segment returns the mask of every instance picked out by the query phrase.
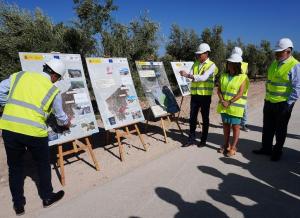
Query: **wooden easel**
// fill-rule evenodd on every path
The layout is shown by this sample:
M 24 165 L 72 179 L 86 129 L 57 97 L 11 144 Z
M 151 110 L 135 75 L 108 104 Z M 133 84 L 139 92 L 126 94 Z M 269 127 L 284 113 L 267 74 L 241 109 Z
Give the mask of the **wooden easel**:
M 121 137 L 130 138 L 130 137 L 132 133 L 137 133 L 141 142 L 143 146 L 145 151 L 147 151 L 147 146 L 143 139 L 143 138 L 137 125 L 137 123 L 135 123 L 128 125 L 119 127 L 119 128 L 114 129 L 115 131 L 115 138 L 117 139 L 119 150 L 120 160 L 123 161 L 125 160 L 124 155 L 124 146 L 121 141 Z M 106 139 L 107 145 L 109 138 L 109 131 L 107 131 Z M 130 125 L 131 126 L 134 126 L 134 128 L 133 130 L 129 130 Z M 122 128 L 125 128 L 125 131 L 122 130 Z
M 163 117 L 160 117 L 161 125 L 161 127 L 163 130 L 164 137 L 165 141 L 163 142 L 167 143 L 167 136 L 166 132 L 167 130 L 166 126 L 164 122 L 164 118 L 166 118 L 168 120 L 169 124 L 170 125 L 172 121 L 171 121 L 170 117 L 171 115 L 169 114 Z M 183 132 L 179 124 L 178 119 L 178 115 L 177 118 L 174 114 L 173 116 L 175 120 L 173 121 L 177 124 L 179 131 L 180 129 L 181 135 L 183 135 Z
M 163 142 L 167 143 L 167 130 L 164 120 L 165 122 L 164 118 L 166 118 L 168 120 L 169 124 L 170 125 L 172 121 L 171 120 L 170 118 L 171 114 L 166 114 L 168 115 L 162 116 L 160 117 L 161 127 L 163 131 L 165 141 Z M 178 119 L 179 116 L 176 117 L 173 113 L 173 117 L 175 118 L 175 123 L 177 124 L 179 131 L 180 129 L 181 135 L 183 135 L 183 132 L 179 124 Z M 150 111 L 149 109 L 147 116 L 146 125 L 147 123 L 146 130 L 148 127 L 150 115 Z
M 60 168 L 61 182 L 62 185 L 65 186 L 65 180 L 64 161 L 64 156 L 72 154 L 77 153 L 80 151 L 85 150 L 87 149 L 94 163 L 96 170 L 99 171 L 100 169 L 100 168 L 93 152 L 93 150 L 90 141 L 88 137 L 84 137 L 85 143 L 82 142 L 77 139 L 73 141 L 72 142 L 73 150 L 63 151 L 63 144 L 58 144 L 58 152 L 57 156 L 58 160 L 58 163 L 57 163 Z

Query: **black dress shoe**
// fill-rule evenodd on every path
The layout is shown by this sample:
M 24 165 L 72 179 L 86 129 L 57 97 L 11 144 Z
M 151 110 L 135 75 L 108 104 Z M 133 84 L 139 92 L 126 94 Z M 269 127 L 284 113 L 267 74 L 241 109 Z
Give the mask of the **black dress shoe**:
M 183 144 L 182 147 L 188 147 L 189 146 L 197 144 L 196 143 L 196 142 L 195 138 L 189 138 L 187 142 L 188 143 Z
M 268 151 L 264 149 L 257 149 L 259 150 L 255 150 L 251 151 L 255 154 L 262 155 L 271 155 L 272 152 L 270 151 Z
M 206 142 L 202 141 L 196 146 L 199 147 L 205 147 L 206 146 Z
M 14 206 L 14 209 L 17 216 L 19 216 L 25 214 L 25 212 L 24 205 L 20 205 L 22 206 Z
M 62 199 L 64 195 L 64 191 L 61 190 L 61 191 L 52 194 L 51 198 L 47 199 L 43 199 L 43 207 L 46 208 L 51 206 L 58 201 Z

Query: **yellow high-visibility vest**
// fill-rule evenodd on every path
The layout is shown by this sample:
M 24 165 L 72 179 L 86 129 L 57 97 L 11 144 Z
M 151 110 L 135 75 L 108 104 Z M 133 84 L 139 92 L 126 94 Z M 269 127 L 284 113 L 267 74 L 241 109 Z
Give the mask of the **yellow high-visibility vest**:
M 229 75 L 226 73 L 222 73 L 221 77 L 220 78 L 220 86 L 221 90 L 224 100 L 228 101 L 232 99 L 238 92 L 242 84 L 246 79 L 246 85 L 242 97 L 236 101 L 232 103 L 229 107 L 225 108 L 224 108 L 220 102 L 218 103 L 217 112 L 220 113 L 225 113 L 234 116 L 239 117 L 243 117 L 245 106 L 247 102 L 247 97 L 249 86 L 249 80 L 247 75 L 243 73 L 235 76 L 230 80 L 229 79 Z
M 206 81 L 202 81 L 196 82 L 195 81 L 191 82 L 191 94 L 194 95 L 212 95 L 214 86 L 214 80 L 215 76 L 218 72 L 218 68 L 216 67 L 214 72 Z M 200 62 L 198 61 L 195 62 L 193 66 L 193 75 L 201 75 L 206 71 L 215 63 L 210 60 L 208 60 L 204 63 L 203 63 L 202 67 L 199 69 Z
M 288 74 L 293 67 L 300 62 L 294 58 L 292 56 L 286 60 L 282 65 L 278 66 L 278 61 L 275 60 L 268 69 L 268 78 L 266 84 L 266 94 L 265 99 L 270 102 L 275 103 L 286 101 L 287 101 L 290 95 L 292 89 L 292 85 L 290 80 L 289 79 Z
M 51 106 L 54 98 L 59 92 L 58 88 L 54 86 L 50 80 L 40 73 L 34 72 L 20 71 L 22 72 L 14 73 L 11 77 L 11 82 L 10 89 L 6 105 L 5 105 L 3 114 L 0 120 L 0 129 L 3 129 L 26 135 L 38 137 L 45 137 L 48 135 L 45 121 L 48 115 L 51 110 Z
M 243 73 L 247 74 L 248 72 L 248 63 L 246 62 L 241 62 L 241 69 L 242 73 Z

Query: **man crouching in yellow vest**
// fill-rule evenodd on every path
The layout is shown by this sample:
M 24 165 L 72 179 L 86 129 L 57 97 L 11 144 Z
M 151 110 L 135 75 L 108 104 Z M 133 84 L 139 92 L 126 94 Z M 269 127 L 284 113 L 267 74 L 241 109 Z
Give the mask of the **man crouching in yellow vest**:
M 210 46 L 206 43 L 201 43 L 199 46 L 197 51 L 195 52 L 197 60 L 194 63 L 191 72 L 180 71 L 181 76 L 192 79 L 191 88 L 190 116 L 190 121 L 189 119 L 190 127 L 190 132 L 189 136 L 188 143 L 182 146 L 187 146 L 195 144 L 196 138 L 195 133 L 197 122 L 199 108 L 202 116 L 203 124 L 201 139 L 200 144 L 198 144 L 198 148 L 199 147 L 205 146 L 208 135 L 209 123 L 209 116 L 211 100 L 211 97 L 213 93 L 214 83 L 214 78 L 218 71 L 218 69 L 214 63 L 209 58 Z
M 49 155 L 48 136 L 46 122 L 47 117 L 52 110 L 57 120 L 59 125 L 70 128 L 70 121 L 62 108 L 62 100 L 58 88 L 52 85 L 64 75 L 66 71 L 64 63 L 56 58 L 45 63 L 43 73 L 23 71 L 12 74 L 9 79 L 3 80 L 0 84 L 0 104 L 5 106 L 0 122 L 0 126 L 7 156 L 7 161 L 9 169 L 9 184 L 15 211 L 18 216 L 25 213 L 24 207 L 26 203 L 24 195 L 23 157 L 27 149 L 30 152 L 37 165 L 39 180 L 39 194 L 43 202 L 43 207 L 49 207 L 64 196 L 64 192 L 60 191 L 54 194 L 51 179 L 51 172 Z
M 224 144 L 217 152 L 223 153 L 228 156 L 235 155 L 237 149 L 237 145 L 239 137 L 240 129 L 241 117 L 242 119 L 245 107 L 247 100 L 247 96 L 249 84 L 249 80 L 246 74 L 242 73 L 241 67 L 242 57 L 234 52 L 227 60 L 226 68 L 226 72 L 222 73 L 220 77 L 220 84 L 218 90 L 219 104 L 218 102 L 217 112 L 221 114 L 223 124 L 224 140 Z M 231 144 L 230 142 L 230 131 L 231 127 L 233 131 L 233 139 Z

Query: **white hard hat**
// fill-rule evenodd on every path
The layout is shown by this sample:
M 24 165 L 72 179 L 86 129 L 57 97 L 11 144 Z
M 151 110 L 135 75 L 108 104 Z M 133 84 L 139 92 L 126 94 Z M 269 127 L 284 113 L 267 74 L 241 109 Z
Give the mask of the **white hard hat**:
M 231 53 L 232 54 L 236 53 L 237 54 L 241 56 L 242 58 L 243 53 L 242 49 L 239 47 L 234 47 Z
M 60 75 L 62 77 L 63 77 L 66 71 L 66 69 L 65 65 L 61 60 L 57 59 L 53 59 L 45 63 L 48 66 L 56 73 Z
M 210 46 L 206 43 L 201 43 L 198 48 L 198 50 L 194 53 L 197 54 L 201 54 L 207 52 L 207 51 L 211 51 L 210 48 Z
M 293 44 L 291 40 L 288 38 L 283 38 L 279 40 L 276 45 L 274 50 L 275 52 L 279 52 L 284 50 L 290 47 L 293 48 Z
M 244 60 L 242 58 L 239 54 L 235 53 L 232 53 L 234 54 L 231 54 L 229 58 L 225 59 L 228 61 L 234 63 L 240 63 Z

